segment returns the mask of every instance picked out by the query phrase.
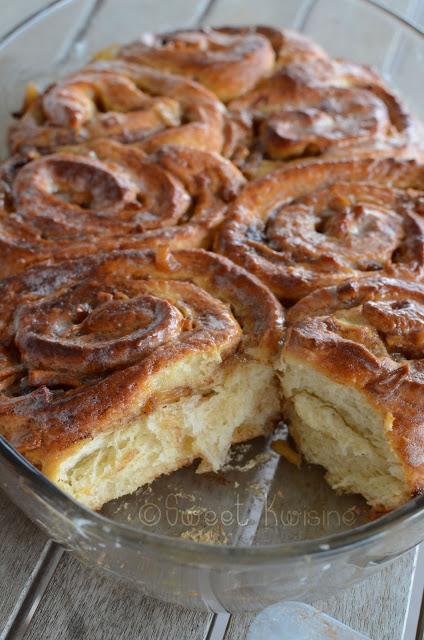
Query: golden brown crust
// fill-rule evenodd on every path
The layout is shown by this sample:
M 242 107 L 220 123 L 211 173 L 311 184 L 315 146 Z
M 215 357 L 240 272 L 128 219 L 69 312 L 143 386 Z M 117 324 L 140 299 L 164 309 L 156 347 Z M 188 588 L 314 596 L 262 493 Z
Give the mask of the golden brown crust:
M 112 59 L 116 57 L 193 79 L 210 89 L 223 101 L 227 102 L 244 95 L 279 68 L 294 64 L 307 64 L 311 75 L 322 81 L 335 76 L 335 70 L 341 68 L 341 64 L 330 59 L 323 49 L 308 38 L 294 31 L 276 29 L 272 27 L 260 26 L 210 28 L 175 31 L 156 35 L 148 33 L 136 41 L 118 48 L 105 49 L 97 55 L 101 59 Z M 344 78 L 354 79 L 358 77 L 369 81 L 377 78 L 376 74 L 363 67 L 348 63 L 343 63 Z
M 2 252 L 1 277 L 12 275 L 36 262 L 66 259 L 118 248 L 139 248 L 163 245 L 174 248 L 210 247 L 212 230 L 222 221 L 227 206 L 245 182 L 243 176 L 231 163 L 215 153 L 181 146 L 165 146 L 148 156 L 137 148 L 105 139 L 26 162 L 18 157 L 3 165 L 3 206 L 0 212 L 0 247 Z
M 281 308 L 265 287 L 244 271 L 226 259 L 201 250 L 181 251 L 164 255 L 150 250 L 145 252 L 116 252 L 63 263 L 52 267 L 38 267 L 0 283 L 0 432 L 21 451 L 35 455 L 61 450 L 75 442 L 93 435 L 134 412 L 138 413 L 160 399 L 155 397 L 154 382 L 159 374 L 167 375 L 168 368 L 189 357 L 205 359 L 212 380 L 220 366 L 228 366 L 232 358 L 237 360 L 253 358 L 266 363 L 276 357 L 282 333 L 283 316 Z M 183 383 L 180 375 L 179 382 L 170 386 L 174 393 Z
M 286 163 L 317 157 L 389 156 L 396 152 L 396 157 L 423 157 L 424 151 L 420 138 L 422 134 L 420 127 L 399 99 L 386 86 L 378 75 L 366 67 L 332 59 L 322 48 L 298 33 L 264 26 L 180 31 L 156 35 L 147 34 L 139 40 L 109 52 L 109 57 L 115 57 L 185 76 L 200 82 L 228 104 L 223 153 L 237 163 L 250 178 L 264 174 Z
M 358 281 L 352 280 L 330 288 L 319 290 L 300 301 L 289 312 L 287 318 L 289 328 L 283 352 L 284 357 L 293 357 L 314 367 L 332 380 L 359 390 L 376 406 L 382 411 L 394 414 L 393 429 L 387 434 L 404 467 L 408 483 L 413 491 L 423 490 L 424 483 L 424 285 L 381 277 L 375 277 Z
M 424 231 L 424 150 L 421 127 L 379 77 L 368 68 L 330 58 L 320 47 L 298 34 L 266 27 L 182 31 L 149 37 L 99 56 L 97 61 L 55 83 L 38 96 L 31 88 L 8 138 L 14 156 L 0 169 L 0 279 L 0 311 L 0 433 L 33 461 L 56 471 L 72 450 L 137 422 L 183 399 L 207 398 L 228 392 L 250 364 L 261 365 L 268 376 L 255 389 L 262 402 L 262 390 L 271 380 L 273 408 L 256 425 L 240 418 L 235 439 L 264 431 L 265 421 L 279 411 L 274 369 L 283 348 L 283 367 L 292 357 L 348 388 L 358 389 L 383 418 L 393 414 L 393 429 L 386 435 L 403 466 L 411 492 L 424 488 L 423 410 L 424 358 L 424 285 Z M 300 301 L 289 311 L 289 327 L 283 347 L 283 311 L 262 280 L 283 301 Z M 246 180 L 227 157 L 250 178 L 281 168 L 249 185 L 238 195 Z M 232 260 L 196 248 L 211 248 L 214 236 L 216 250 Z M 184 463 L 200 452 L 188 455 L 180 441 Z M 228 419 L 226 410 L 213 414 Z M 165 472 L 180 464 L 176 458 Z M 169 429 L 164 416 L 160 428 Z
M 52 151 L 63 145 L 72 145 L 103 137 L 111 138 L 124 143 L 136 143 L 145 151 L 152 152 L 165 144 L 184 144 L 200 149 L 220 151 L 223 143 L 223 121 L 222 106 L 212 93 L 195 82 L 156 70 L 118 60 L 95 62 L 49 87 L 39 96 L 24 106 L 19 118 L 9 131 L 9 145 L 12 153 L 21 152 L 35 148 L 44 153 Z
M 332 59 L 318 46 L 297 33 L 261 28 L 260 32 L 270 39 L 277 54 L 273 73 L 262 79 L 251 91 L 228 103 L 229 115 L 226 124 L 226 138 L 223 153 L 237 163 L 250 178 L 257 177 L 282 166 L 319 158 L 392 156 L 410 158 L 424 158 L 423 129 L 395 94 L 386 87 L 382 79 L 367 67 Z
M 286 164 L 319 158 L 388 156 L 424 158 L 423 129 L 376 73 L 366 67 L 333 59 L 317 45 L 298 33 L 259 26 L 255 27 L 179 31 L 157 35 L 147 34 L 138 41 L 98 53 L 97 61 L 48 88 L 42 95 L 36 97 L 30 92 L 17 122 L 10 130 L 9 140 L 12 152 L 36 148 L 44 152 L 53 150 L 62 145 L 75 144 L 100 137 L 111 137 L 122 142 L 136 142 L 150 152 L 162 144 L 182 144 L 219 151 L 236 163 L 249 178 L 257 177 Z M 226 112 L 215 96 L 229 103 Z
M 223 101 L 232 99 L 253 88 L 260 79 L 271 72 L 274 65 L 275 55 L 269 39 L 255 29 L 207 29 L 176 31 L 157 35 L 147 34 L 138 41 L 123 46 L 118 52 L 117 56 L 135 63 L 150 66 L 160 70 L 183 75 L 199 82 L 212 91 Z
M 424 166 L 412 161 L 382 160 L 323 162 L 277 171 L 259 180 L 249 183 L 231 207 L 227 218 L 219 232 L 216 244 L 216 249 L 259 277 L 281 299 L 294 301 L 320 287 L 337 283 L 350 277 L 364 277 L 375 271 L 398 277 L 412 278 L 420 280 L 424 277 Z

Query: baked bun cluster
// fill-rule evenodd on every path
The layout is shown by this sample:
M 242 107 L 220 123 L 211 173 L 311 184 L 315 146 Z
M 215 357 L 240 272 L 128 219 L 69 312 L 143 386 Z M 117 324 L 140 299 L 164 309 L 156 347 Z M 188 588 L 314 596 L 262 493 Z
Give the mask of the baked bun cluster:
M 338 490 L 361 493 L 373 507 L 385 510 L 398 506 L 424 487 L 424 429 L 422 399 L 424 327 L 424 164 L 424 138 L 420 124 L 372 69 L 335 59 L 302 35 L 269 27 L 225 28 L 149 34 L 130 44 L 103 49 L 92 63 L 39 91 L 31 85 L 9 131 L 10 156 L 0 170 L 0 433 L 66 492 L 93 509 L 198 459 L 200 471 L 220 469 L 232 443 L 266 434 L 283 415 L 300 450 L 308 461 L 325 466 L 330 484 Z
M 410 157 L 423 157 L 422 133 L 421 126 L 395 94 L 389 89 L 378 75 L 366 67 L 330 58 L 325 51 L 306 38 L 290 31 L 281 32 L 268 28 L 259 28 L 255 30 L 269 40 L 276 54 L 272 73 L 264 77 L 253 89 L 228 103 L 229 121 L 224 152 L 239 165 L 249 177 L 257 177 L 282 166 L 322 158 L 383 156 Z
M 144 252 L 113 252 L 48 267 L 37 267 L 0 283 L 0 358 L 1 368 L 0 425 L 3 435 L 64 490 L 92 508 L 99 508 L 107 501 L 133 491 L 140 486 L 197 459 L 204 460 L 204 468 L 216 470 L 225 462 L 230 443 L 266 433 L 281 411 L 273 364 L 282 335 L 283 315 L 279 304 L 265 287 L 227 259 L 201 250 L 176 251 L 165 256 L 148 250 Z
M 237 164 L 251 179 L 287 164 L 323 157 L 379 156 L 422 157 L 424 152 L 420 125 L 378 75 L 366 67 L 348 62 L 332 59 L 323 49 L 299 33 L 260 26 L 244 28 L 228 28 L 178 31 L 157 35 L 147 34 L 139 40 L 124 46 L 104 50 L 99 57 L 152 67 L 158 71 L 177 74 L 198 82 L 216 94 L 226 105 L 223 153 Z
M 308 460 L 326 467 L 329 484 L 338 490 L 360 493 L 378 510 L 395 508 L 424 487 L 423 393 L 424 317 L 424 167 L 413 160 L 403 161 L 387 158 L 349 161 L 323 161 L 278 171 L 248 184 L 231 207 L 216 239 L 216 248 L 260 278 L 288 308 L 287 329 L 280 365 L 284 413 L 298 447 Z

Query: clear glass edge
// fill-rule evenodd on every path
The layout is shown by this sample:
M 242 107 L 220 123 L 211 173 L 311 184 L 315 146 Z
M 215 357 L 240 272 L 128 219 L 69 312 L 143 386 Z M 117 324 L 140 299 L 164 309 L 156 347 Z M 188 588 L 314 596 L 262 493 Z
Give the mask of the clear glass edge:
M 182 559 L 180 554 L 187 555 L 186 563 L 197 565 L 208 561 L 208 555 L 213 562 L 220 561 L 234 565 L 250 565 L 287 560 L 298 561 L 305 557 L 319 556 L 321 558 L 337 555 L 369 544 L 391 533 L 391 526 L 395 524 L 405 524 L 424 515 L 424 495 L 417 496 L 395 510 L 373 521 L 350 530 L 315 539 L 261 546 L 242 546 L 210 544 L 173 538 L 160 534 L 140 530 L 122 523 L 117 523 L 87 508 L 63 492 L 27 460 L 0 435 L 0 456 L 8 460 L 18 472 L 26 476 L 35 486 L 42 497 L 47 497 L 71 519 L 92 524 L 106 536 L 124 540 L 132 546 L 146 545 L 157 552 L 166 549 L 168 556 L 171 551 L 178 551 L 178 562 Z M 73 0 L 53 0 L 47 6 L 25 19 L 0 39 L 0 51 L 23 32 L 51 12 L 68 4 Z M 420 36 L 424 36 L 424 31 L 413 20 L 407 19 L 378 0 L 359 0 L 383 12 Z M 195 556 L 202 556 L 199 560 Z M 79 527 L 85 528 L 86 524 Z
M 424 36 L 424 30 L 416 23 L 414 19 L 410 18 L 406 18 L 398 12 L 388 7 L 385 3 L 378 0 L 360 0 L 364 3 L 370 5 L 379 10 L 385 13 L 392 18 L 399 22 L 403 24 L 403 26 L 414 31 L 420 36 Z
M 207 555 L 213 556 L 214 561 L 222 559 L 226 563 L 246 565 L 287 560 L 299 560 L 303 557 L 319 556 L 323 558 L 331 556 L 369 544 L 391 532 L 391 524 L 406 524 L 424 515 L 424 495 L 417 496 L 401 507 L 355 529 L 315 539 L 261 546 L 242 546 L 209 544 L 173 538 L 160 534 L 144 531 L 126 524 L 115 522 L 89 509 L 66 494 L 55 485 L 43 474 L 22 456 L 0 435 L 0 456 L 7 459 L 15 468 L 18 473 L 29 480 L 41 497 L 46 498 L 59 510 L 73 521 L 79 521 L 79 528 L 83 530 L 87 528 L 87 523 L 94 525 L 97 532 L 101 531 L 105 537 L 138 546 L 145 544 L 150 547 L 156 547 L 157 553 L 166 548 L 168 556 L 170 551 L 187 552 L 188 556 L 187 563 L 198 565 L 200 560 L 192 555 L 202 555 L 201 561 L 207 561 Z
M 17 36 L 37 22 L 43 19 L 43 17 L 48 15 L 53 11 L 60 9 L 74 0 L 51 0 L 46 6 L 28 16 L 0 38 L 0 49 L 7 45 Z

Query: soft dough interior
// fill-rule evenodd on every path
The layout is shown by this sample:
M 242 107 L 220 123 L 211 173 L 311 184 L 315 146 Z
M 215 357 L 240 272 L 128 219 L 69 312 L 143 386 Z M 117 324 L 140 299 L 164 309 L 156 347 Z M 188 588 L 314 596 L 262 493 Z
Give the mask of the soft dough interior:
M 169 403 L 162 404 L 149 414 L 141 414 L 118 427 L 114 425 L 108 430 L 75 445 L 43 465 L 43 472 L 66 492 L 89 507 L 97 510 L 108 501 L 132 492 L 163 474 L 169 473 L 196 459 L 202 459 L 202 470 L 217 470 L 225 461 L 231 443 L 254 437 L 267 431 L 280 412 L 280 405 L 278 385 L 272 367 L 256 362 L 240 362 L 229 368 L 221 377 L 218 383 Z
M 410 490 L 405 481 L 403 468 L 391 446 L 390 438 L 393 416 L 373 405 L 361 391 L 337 383 L 306 363 L 286 356 L 283 363 L 282 382 L 283 392 L 286 399 L 286 411 L 292 435 L 300 450 L 308 461 L 321 465 L 327 470 L 326 478 L 331 486 L 337 490 L 362 494 L 371 506 L 380 509 L 391 509 L 406 501 L 410 496 Z

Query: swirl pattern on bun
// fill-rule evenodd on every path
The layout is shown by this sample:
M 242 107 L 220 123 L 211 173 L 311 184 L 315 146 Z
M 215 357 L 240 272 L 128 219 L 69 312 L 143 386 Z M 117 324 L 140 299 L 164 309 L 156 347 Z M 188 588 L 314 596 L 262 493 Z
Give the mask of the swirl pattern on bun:
M 330 58 L 323 50 L 298 34 L 262 28 L 262 33 L 267 34 L 276 52 L 276 61 L 273 73 L 259 81 L 253 89 L 228 103 L 229 116 L 227 120 L 224 154 L 237 163 L 250 178 L 265 174 L 285 164 L 312 161 L 317 158 L 394 156 L 423 158 L 422 128 L 399 99 L 384 83 L 378 75 L 366 67 Z
M 205 150 L 221 151 L 223 140 L 223 108 L 215 96 L 202 86 L 184 78 L 120 60 L 95 62 L 49 87 L 41 94 L 26 101 L 16 122 L 9 131 L 9 145 L 12 153 L 28 151 L 35 148 L 43 153 L 52 151 L 63 145 L 71 145 L 105 137 L 125 143 L 136 143 L 145 151 L 152 152 L 165 144 L 182 144 Z
M 110 140 L 102 139 L 83 146 L 70 147 L 63 151 L 26 162 L 16 157 L 3 166 L 2 208 L 0 212 L 0 245 L 2 253 L 1 277 L 12 275 L 37 262 L 65 259 L 118 248 L 137 248 L 159 246 L 178 248 L 210 247 L 213 229 L 222 221 L 228 203 L 236 196 L 244 181 L 242 174 L 227 160 L 215 153 L 181 146 L 164 146 L 149 156 L 137 148 Z
M 311 161 L 317 158 L 389 156 L 423 158 L 422 127 L 377 74 L 366 67 L 333 59 L 320 47 L 296 32 L 260 27 L 230 28 L 179 31 L 156 35 L 147 34 L 138 41 L 117 48 L 112 47 L 99 53 L 95 62 L 49 87 L 39 96 L 29 95 L 9 136 L 10 147 L 13 153 L 35 148 L 43 152 L 101 137 L 112 138 L 121 142 L 137 142 L 144 150 L 151 152 L 163 144 L 180 144 L 221 152 L 237 164 L 249 178 L 257 177 L 288 163 Z M 218 98 L 228 103 L 226 111 Z
M 162 255 L 150 250 L 143 252 L 116 252 L 68 262 L 52 267 L 38 267 L 0 283 L 0 432 L 65 491 L 94 508 L 198 458 L 203 460 L 205 468 L 218 469 L 225 459 L 230 443 L 264 433 L 279 413 L 279 396 L 273 367 L 283 329 L 283 311 L 269 291 L 247 273 L 224 258 L 199 250 L 173 252 L 165 262 Z
M 326 467 L 328 480 L 335 489 L 363 494 L 373 507 L 386 510 L 396 507 L 424 488 L 424 285 L 382 277 L 374 277 L 361 280 L 352 280 L 333 287 L 319 290 L 301 300 L 288 313 L 289 328 L 281 360 L 282 383 L 292 434 L 306 459 Z
M 217 470 L 224 464 L 231 444 L 266 434 L 284 411 L 294 439 L 307 460 L 324 466 L 334 489 L 361 493 L 375 509 L 393 509 L 424 488 L 424 163 L 424 134 L 421 126 L 379 76 L 369 68 L 333 58 L 306 37 L 290 31 L 260 27 L 199 29 L 144 36 L 139 41 L 101 51 L 94 62 L 39 91 L 31 85 L 9 134 L 10 157 L 0 168 L 0 433 L 70 496 L 95 509 L 189 463 L 200 461 L 199 471 Z M 287 326 L 279 300 L 289 307 Z
M 147 34 L 139 40 L 124 46 L 114 53 L 118 56 L 131 62 L 148 66 L 164 71 L 182 75 L 197 81 L 216 94 L 221 100 L 226 101 L 235 98 L 253 88 L 260 79 L 271 72 L 274 66 L 275 54 L 271 43 L 267 37 L 260 33 L 260 29 L 235 29 L 227 28 L 219 29 L 205 28 L 207 29 L 176 31 L 157 35 Z
M 266 26 L 253 26 L 249 27 L 232 27 L 210 28 L 176 31 L 160 34 L 145 34 L 138 40 L 121 47 L 113 47 L 105 49 L 96 56 L 100 59 L 109 59 L 120 58 L 135 64 L 140 64 L 187 77 L 200 83 L 212 91 L 224 102 L 228 102 L 246 94 L 262 81 L 278 69 L 292 64 L 307 65 L 316 78 L 328 80 L 334 77 L 335 70 L 342 67 L 341 63 L 331 60 L 322 48 L 300 33 L 288 30 L 281 30 Z M 375 79 L 375 74 L 354 64 L 343 63 L 344 77 L 352 80 L 358 76 Z
M 380 160 L 322 162 L 275 172 L 249 184 L 235 201 L 219 233 L 216 244 L 218 250 L 260 278 L 282 300 L 295 301 L 321 287 L 335 284 L 351 277 L 361 278 L 377 271 L 392 276 L 421 280 L 424 276 L 424 166 L 412 161 Z

